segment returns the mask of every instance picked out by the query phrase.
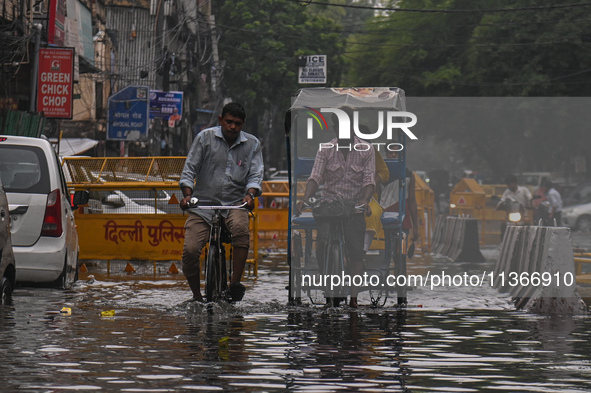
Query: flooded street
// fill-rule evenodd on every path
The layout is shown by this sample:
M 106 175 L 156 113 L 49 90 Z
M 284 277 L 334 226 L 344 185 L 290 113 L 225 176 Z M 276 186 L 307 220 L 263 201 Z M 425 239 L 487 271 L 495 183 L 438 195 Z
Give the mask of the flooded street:
M 259 276 L 244 279 L 247 291 L 244 301 L 236 305 L 184 305 L 190 291 L 182 276 L 158 272 L 168 270 L 168 265 L 157 266 L 157 275 L 142 272 L 129 275 L 122 271 L 126 263 L 111 263 L 109 274 L 103 265 L 91 266 L 72 290 L 62 291 L 45 288 L 18 288 L 14 293 L 14 305 L 0 308 L 0 384 L 2 392 L 115 391 L 129 392 L 212 391 L 258 392 L 287 390 L 306 391 L 499 392 L 582 392 L 591 390 L 591 319 L 587 317 L 544 317 L 515 310 L 508 297 L 487 286 L 475 288 L 415 288 L 408 293 L 409 309 L 398 310 L 390 298 L 382 309 L 370 308 L 368 297 L 360 296 L 361 309 L 355 310 L 344 307 L 328 309 L 309 305 L 288 308 L 286 286 L 288 274 L 284 254 L 271 254 L 259 265 Z M 493 269 L 497 249 L 482 250 L 488 261 L 483 264 L 453 264 L 446 259 L 414 257 L 409 264 L 409 272 L 420 273 L 426 269 L 476 273 Z M 114 310 L 114 316 L 101 316 L 101 312 Z M 64 307 L 71 308 L 71 315 L 59 312 Z

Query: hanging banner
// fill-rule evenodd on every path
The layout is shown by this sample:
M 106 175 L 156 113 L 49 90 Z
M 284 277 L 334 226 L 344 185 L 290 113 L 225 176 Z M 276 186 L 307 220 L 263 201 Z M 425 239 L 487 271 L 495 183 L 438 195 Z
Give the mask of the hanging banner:
M 49 2 L 49 16 L 47 34 L 48 43 L 58 46 L 63 46 L 65 43 L 66 34 L 65 33 L 67 6 L 66 0 L 53 0 Z
M 166 120 L 172 119 L 174 121 L 178 121 L 182 119 L 183 96 L 183 92 L 177 91 L 170 91 L 150 90 L 150 118 L 162 118 Z
M 37 105 L 37 112 L 43 112 L 44 116 L 48 118 L 71 119 L 73 115 L 73 103 L 72 96 L 74 69 L 74 48 L 41 48 L 39 52 L 39 63 Z

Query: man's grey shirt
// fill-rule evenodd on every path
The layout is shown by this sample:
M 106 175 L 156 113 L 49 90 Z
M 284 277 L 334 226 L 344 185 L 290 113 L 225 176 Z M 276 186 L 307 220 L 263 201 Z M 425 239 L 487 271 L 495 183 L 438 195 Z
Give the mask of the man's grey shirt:
M 179 183 L 181 188 L 186 187 L 193 189 L 193 196 L 198 198 L 203 205 L 217 204 L 226 205 L 231 205 L 241 201 L 249 189 L 253 188 L 257 190 L 256 196 L 261 194 L 264 168 L 260 141 L 252 135 L 242 131 L 233 145 L 229 146 L 223 136 L 221 126 L 204 129 L 196 137 L 186 159 Z M 212 212 L 192 209 L 188 211 L 197 214 L 207 219 L 212 216 Z

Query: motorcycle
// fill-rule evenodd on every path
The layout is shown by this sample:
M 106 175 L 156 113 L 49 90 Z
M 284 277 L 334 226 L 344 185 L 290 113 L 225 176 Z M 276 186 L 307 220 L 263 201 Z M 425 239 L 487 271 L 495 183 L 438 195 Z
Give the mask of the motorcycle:
M 511 197 L 509 197 L 504 200 L 500 201 L 497 206 L 497 210 L 505 210 L 507 214 L 506 215 L 506 220 L 501 223 L 501 239 L 503 239 L 507 226 L 512 225 L 525 225 L 525 209 L 518 201 Z

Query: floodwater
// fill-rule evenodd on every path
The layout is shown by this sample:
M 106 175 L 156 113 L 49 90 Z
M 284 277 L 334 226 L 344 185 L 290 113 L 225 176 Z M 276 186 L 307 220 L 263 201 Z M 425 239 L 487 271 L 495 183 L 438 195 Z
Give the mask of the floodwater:
M 0 307 L 0 391 L 38 392 L 89 391 L 154 392 L 218 391 L 255 392 L 280 391 L 331 392 L 339 391 L 448 392 L 583 392 L 591 390 L 591 318 L 586 316 L 539 316 L 515 310 L 508 297 L 489 287 L 418 287 L 408 293 L 409 308 L 401 311 L 390 298 L 382 308 L 370 308 L 367 297 L 360 297 L 361 309 L 331 308 L 309 305 L 287 307 L 287 271 L 284 254 L 270 253 L 259 266 L 259 276 L 244 279 L 247 290 L 245 300 L 236 305 L 182 305 L 190 293 L 182 277 L 165 273 L 168 267 L 162 264 L 131 275 L 122 272 L 124 264 L 111 263 L 108 273 L 104 264 L 94 266 L 72 290 L 62 291 L 45 288 L 18 288 L 14 294 L 14 305 Z M 492 269 L 497 249 L 488 249 L 483 251 L 488 261 L 482 265 L 454 264 L 444 259 L 417 256 L 409 262 L 409 272 L 420 272 L 430 269 L 474 273 Z M 114 310 L 114 316 L 101 316 L 101 312 Z M 71 308 L 71 314 L 59 312 L 64 307 Z

